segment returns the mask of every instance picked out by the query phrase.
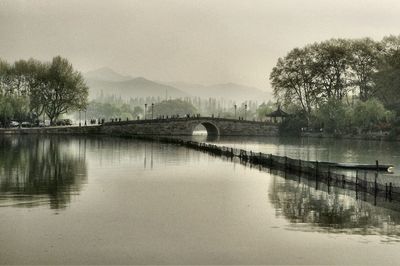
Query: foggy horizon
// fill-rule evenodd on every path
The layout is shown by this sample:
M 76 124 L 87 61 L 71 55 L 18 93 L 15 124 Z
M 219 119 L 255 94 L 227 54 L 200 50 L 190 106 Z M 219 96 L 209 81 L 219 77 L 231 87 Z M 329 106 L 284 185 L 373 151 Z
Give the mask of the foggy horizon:
M 256 87 L 262 90 L 271 91 L 268 77 L 278 58 L 286 55 L 292 48 L 333 38 L 357 38 L 370 37 L 376 40 L 388 35 L 397 35 L 400 24 L 398 19 L 399 1 L 335 1 L 334 3 L 311 0 L 293 6 L 293 1 L 137 1 L 0 1 L 0 32 L 2 39 L 0 46 L 1 57 L 10 62 L 20 59 L 34 58 L 49 61 L 53 56 L 60 55 L 69 59 L 76 69 L 84 73 L 104 67 L 108 67 L 121 74 L 161 81 L 176 81 L 207 85 L 231 82 Z

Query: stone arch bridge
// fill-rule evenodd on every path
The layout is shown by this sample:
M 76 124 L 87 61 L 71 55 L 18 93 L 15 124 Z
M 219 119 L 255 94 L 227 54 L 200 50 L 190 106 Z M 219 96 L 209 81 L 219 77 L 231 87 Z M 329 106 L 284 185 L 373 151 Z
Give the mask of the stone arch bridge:
M 173 136 L 186 135 L 192 135 L 195 128 L 199 125 L 203 125 L 207 131 L 207 134 L 213 136 L 275 136 L 278 134 L 278 130 L 277 126 L 268 122 L 263 122 L 243 120 L 206 117 L 194 117 L 192 118 L 181 118 L 159 119 L 138 120 L 115 122 L 108 122 L 103 124 L 100 130 L 103 134 L 132 136 L 133 135 L 169 135 Z

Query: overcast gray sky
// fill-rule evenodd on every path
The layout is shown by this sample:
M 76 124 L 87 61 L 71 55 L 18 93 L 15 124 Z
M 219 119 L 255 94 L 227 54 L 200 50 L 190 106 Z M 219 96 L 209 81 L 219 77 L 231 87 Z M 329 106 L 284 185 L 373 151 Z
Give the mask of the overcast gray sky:
M 209 0 L 203 1 L 181 0 L 103 1 L 99 0 L 87 1 L 20 1 L 16 0 L 6 1 L 0 0 L 0 57 L 10 61 L 32 57 L 43 60 L 49 60 L 55 55 L 61 55 L 68 58 L 78 70 L 85 71 L 107 66 L 121 73 L 168 81 L 184 81 L 204 84 L 232 82 L 256 86 L 262 89 L 270 88 L 268 76 L 278 57 L 283 56 L 294 47 L 335 37 L 356 38 L 368 36 L 378 40 L 389 34 L 400 35 L 400 1 L 396 0 L 369 1 L 365 0 L 305 0 L 299 1 L 279 0 L 275 1 L 261 0 Z

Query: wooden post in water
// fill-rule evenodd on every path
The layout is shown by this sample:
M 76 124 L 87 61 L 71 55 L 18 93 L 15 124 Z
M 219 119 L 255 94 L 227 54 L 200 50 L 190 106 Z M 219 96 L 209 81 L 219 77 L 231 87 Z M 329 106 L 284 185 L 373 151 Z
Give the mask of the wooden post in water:
M 367 177 L 367 172 L 365 169 L 364 174 L 364 185 L 363 183 L 364 187 L 364 191 L 367 192 L 368 188 Z
M 330 185 L 331 173 L 330 169 L 330 165 L 328 165 L 328 188 Z
M 385 184 L 385 199 L 389 198 L 388 197 L 388 186 L 386 182 Z
M 315 164 L 316 168 L 315 169 L 315 180 L 316 184 L 315 189 L 319 190 L 318 189 L 318 161 L 316 161 Z
M 299 158 L 299 162 L 298 177 L 298 181 L 300 184 L 301 178 L 301 161 Z
M 378 192 L 377 185 L 377 177 L 378 173 L 376 171 L 375 175 L 374 184 L 374 193 L 375 199 L 377 196 L 377 190 Z
M 301 173 L 301 159 L 299 159 L 299 170 Z
M 330 173 L 330 167 L 328 164 L 328 178 L 327 182 L 328 190 L 328 195 L 330 192 L 330 176 L 331 178 Z
M 376 199 L 378 192 L 378 186 L 377 182 L 379 171 L 379 163 L 377 159 L 376 162 L 376 171 L 374 181 L 374 190 L 375 204 L 376 206 Z
M 287 156 L 283 157 L 285 158 L 285 161 L 284 168 L 286 172 L 287 166 Z
M 356 170 L 356 193 L 358 190 L 358 170 Z
M 342 188 L 345 188 L 345 175 L 342 175 Z
M 356 199 L 358 199 L 358 170 L 356 170 L 356 183 L 355 187 L 356 195 Z
M 329 188 L 331 184 L 331 167 L 332 166 L 328 165 L 328 194 L 330 192 L 330 188 Z

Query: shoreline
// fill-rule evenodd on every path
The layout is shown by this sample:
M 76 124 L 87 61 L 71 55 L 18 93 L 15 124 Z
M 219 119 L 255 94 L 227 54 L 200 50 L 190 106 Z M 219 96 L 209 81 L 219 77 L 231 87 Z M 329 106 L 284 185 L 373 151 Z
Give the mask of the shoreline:
M 72 135 L 89 134 L 100 134 L 100 125 L 89 125 L 87 126 L 57 126 L 41 127 L 19 128 L 0 128 L 0 135 L 19 135 L 40 134 L 68 134 Z
M 278 136 L 278 127 L 272 124 L 263 122 L 242 120 L 208 117 L 193 117 L 191 118 L 157 119 L 121 121 L 115 122 L 108 122 L 100 125 L 62 126 L 26 128 L 12 128 L 0 129 L 0 134 L 100 134 L 122 136 L 152 135 L 175 136 L 192 136 L 195 128 L 199 125 L 203 125 L 206 129 L 209 135 L 222 136 Z
M 367 134 L 353 135 L 349 134 L 341 135 L 337 134 L 317 133 L 302 133 L 301 132 L 300 137 L 311 138 L 340 139 L 361 140 L 385 141 L 394 142 L 400 141 L 400 136 L 393 137 L 388 133 L 384 132 L 386 133 L 373 133 Z
M 126 134 L 127 132 L 116 130 L 104 130 L 104 127 L 115 126 L 111 124 L 107 125 L 94 125 L 80 126 L 76 125 L 70 126 L 56 126 L 42 127 L 20 128 L 0 128 L 0 135 L 11 135 L 48 134 L 93 135 L 103 135 L 116 136 L 118 137 L 122 135 L 127 137 L 132 136 L 167 136 L 172 137 L 175 135 L 157 133 L 155 134 L 140 132 L 129 132 L 132 134 Z M 346 134 L 342 135 L 338 134 L 332 134 L 316 132 L 303 132 L 299 134 L 301 135 L 293 136 L 282 134 L 277 134 L 253 135 L 256 137 L 296 137 L 305 138 L 328 139 L 333 139 L 338 140 L 342 139 L 355 140 L 360 140 L 381 141 L 396 142 L 400 141 L 400 136 L 392 136 L 387 132 L 362 134 L 356 135 Z M 240 137 L 239 135 L 224 135 L 228 137 L 233 136 Z M 251 137 L 252 135 L 241 135 L 244 137 Z M 177 135 L 175 136 L 189 136 L 189 135 Z

